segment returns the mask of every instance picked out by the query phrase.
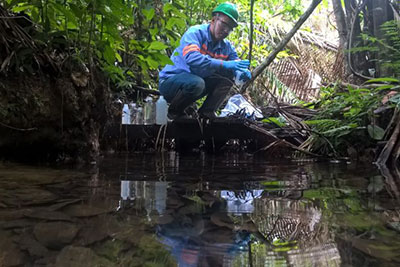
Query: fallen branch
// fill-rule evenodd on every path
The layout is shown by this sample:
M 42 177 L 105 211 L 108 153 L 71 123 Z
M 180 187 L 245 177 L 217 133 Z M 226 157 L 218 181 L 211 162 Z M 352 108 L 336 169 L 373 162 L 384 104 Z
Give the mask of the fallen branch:
M 133 85 L 133 88 L 147 94 L 158 95 L 160 95 L 160 92 L 157 90 L 149 89 L 141 86 L 135 85 Z
M 273 138 L 278 141 L 273 142 L 274 145 L 282 144 L 287 146 L 293 149 L 301 152 L 308 155 L 315 157 L 324 157 L 321 155 L 319 155 L 300 148 L 300 147 L 297 146 L 283 139 L 278 138 L 277 136 L 265 129 L 254 124 L 244 124 L 248 127 L 256 131 L 266 135 Z M 264 149 L 268 149 L 272 146 L 269 145 L 264 148 Z
M 299 19 L 291 30 L 285 37 L 286 38 L 282 39 L 275 49 L 269 54 L 265 61 L 260 64 L 257 68 L 253 70 L 252 75 L 252 79 L 244 84 L 241 88 L 239 92 L 244 93 L 247 88 L 264 70 L 264 69 L 270 65 L 280 51 L 284 49 L 284 48 L 299 29 L 312 13 L 316 7 L 320 4 L 322 0 L 313 0 L 311 4 L 304 14 L 301 15 Z
M 385 165 L 388 161 L 390 157 L 393 154 L 391 153 L 396 154 L 396 151 L 393 152 L 393 148 L 396 147 L 396 143 L 399 142 L 400 136 L 400 122 L 397 122 L 397 124 L 390 138 L 381 152 L 376 163 L 379 165 Z M 398 116 L 399 110 L 396 110 L 396 113 L 392 116 Z
M 8 125 L 1 122 L 0 121 L 0 125 L 6 128 L 7 128 L 18 131 L 33 131 L 38 129 L 36 127 L 30 128 L 18 128 L 11 126 Z

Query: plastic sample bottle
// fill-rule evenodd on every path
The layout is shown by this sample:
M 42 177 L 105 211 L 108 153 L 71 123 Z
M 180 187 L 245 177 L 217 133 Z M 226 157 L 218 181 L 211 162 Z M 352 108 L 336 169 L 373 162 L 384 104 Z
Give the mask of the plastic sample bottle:
M 137 110 L 136 103 L 131 103 L 130 106 L 131 124 L 137 124 Z
M 130 124 L 131 122 L 130 113 L 130 109 L 128 104 L 124 104 L 123 106 L 122 115 L 122 124 Z
M 243 73 L 242 71 L 236 71 L 236 75 L 235 76 L 234 81 L 237 87 L 238 86 L 242 86 L 245 82 L 245 81 L 241 79 L 241 77 Z
M 144 121 L 143 121 L 145 125 L 150 125 L 155 123 L 155 110 L 153 100 L 151 97 L 147 97 L 145 101 L 144 108 Z
M 159 125 L 163 125 L 167 124 L 167 117 L 168 107 L 167 102 L 162 95 L 161 95 L 157 101 L 156 104 L 156 124 Z
M 142 107 L 138 107 L 137 109 L 135 121 L 136 124 L 141 125 L 143 124 L 143 109 Z

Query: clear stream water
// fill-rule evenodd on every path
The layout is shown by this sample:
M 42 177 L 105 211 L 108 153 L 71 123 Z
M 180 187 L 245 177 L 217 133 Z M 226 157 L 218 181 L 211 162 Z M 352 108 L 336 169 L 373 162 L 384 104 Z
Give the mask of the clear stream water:
M 174 153 L 164 154 L 133 154 L 106 158 L 96 166 L 84 169 L 60 169 L 0 163 L 0 266 L 210 266 L 400 266 L 400 226 L 399 177 L 386 172 L 384 176 L 373 166 L 342 163 L 323 163 L 290 161 L 274 162 L 242 154 L 227 154 L 219 157 L 201 154 L 182 156 Z

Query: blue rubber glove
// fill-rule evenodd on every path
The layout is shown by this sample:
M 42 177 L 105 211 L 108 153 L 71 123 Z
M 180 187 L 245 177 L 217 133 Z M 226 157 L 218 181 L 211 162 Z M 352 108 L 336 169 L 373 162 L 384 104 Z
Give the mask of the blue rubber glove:
M 236 60 L 234 61 L 223 61 L 223 65 L 222 65 L 225 69 L 234 71 L 237 70 L 246 69 L 248 68 L 250 64 L 249 60 Z
M 241 69 L 243 70 L 239 70 L 242 72 L 240 76 L 240 80 L 244 81 L 245 82 L 249 81 L 252 77 L 251 72 L 247 69 Z

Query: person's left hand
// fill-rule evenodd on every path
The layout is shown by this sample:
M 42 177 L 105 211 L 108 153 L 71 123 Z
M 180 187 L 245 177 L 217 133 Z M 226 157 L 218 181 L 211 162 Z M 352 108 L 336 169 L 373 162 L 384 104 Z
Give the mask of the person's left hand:
M 242 73 L 240 77 L 240 81 L 241 80 L 245 82 L 249 81 L 252 77 L 251 72 L 247 69 L 242 69 L 240 70 Z

